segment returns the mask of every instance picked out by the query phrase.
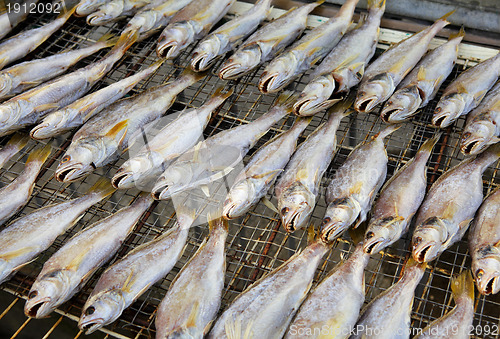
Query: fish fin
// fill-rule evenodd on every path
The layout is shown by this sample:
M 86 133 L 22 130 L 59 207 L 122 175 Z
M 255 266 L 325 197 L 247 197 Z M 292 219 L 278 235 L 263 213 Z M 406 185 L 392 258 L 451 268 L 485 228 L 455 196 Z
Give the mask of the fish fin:
M 191 312 L 187 320 L 186 325 L 187 328 L 192 327 L 196 327 L 196 320 L 198 316 L 200 307 L 200 304 L 198 300 L 196 300 L 193 305 Z
M 87 194 L 95 193 L 103 195 L 103 197 L 110 195 L 116 191 L 116 190 L 112 185 L 110 180 L 105 177 L 101 177 L 88 191 Z
M 322 49 L 322 47 L 316 47 L 312 49 L 308 52 L 308 56 L 312 56 L 316 53 Z M 321 57 L 315 59 L 316 61 L 320 59 Z M 313 62 L 314 65 L 317 62 Z
M 451 284 L 451 288 L 453 296 L 456 304 L 458 299 L 459 300 L 461 296 L 467 296 L 468 299 L 474 300 L 474 281 L 471 274 L 469 269 L 466 269 L 457 276 L 452 279 Z
M 453 10 L 447 13 L 441 17 L 437 20 L 435 21 L 437 22 L 442 21 L 444 21 L 448 23 L 450 22 L 447 20 L 449 16 L 451 16 L 454 12 L 455 14 L 456 9 L 454 10 Z
M 360 53 L 358 53 L 350 56 L 339 64 L 332 72 L 332 73 L 339 70 L 344 68 L 358 58 L 359 54 Z
M 481 102 L 485 96 L 488 91 L 486 88 L 485 90 L 478 92 L 477 91 L 478 95 L 477 98 L 477 102 Z
M 361 74 L 361 78 L 364 74 L 365 64 L 365 62 L 361 61 L 362 62 L 358 62 L 351 65 L 349 67 L 350 70 L 354 71 L 358 68 L 360 68 L 361 69 L 357 72 Z
M 418 71 L 417 75 L 417 79 L 418 81 L 422 81 L 426 79 L 426 69 L 422 66 L 421 66 Z
M 134 276 L 134 270 L 132 269 L 126 279 L 122 287 L 122 290 L 128 293 L 129 291 L 130 293 L 130 288 L 134 282 L 136 280 L 131 278 L 135 277 Z
M 267 197 L 263 197 L 262 200 L 263 204 L 270 209 L 276 213 L 279 214 L 279 210 L 276 207 Z
M 105 135 L 107 138 L 114 139 L 121 133 L 123 133 L 120 137 L 119 145 L 122 141 L 128 129 L 128 120 L 124 120 L 119 122 L 108 131 Z
M 434 87 L 437 87 L 442 81 L 444 77 L 442 76 L 444 75 L 440 75 L 434 82 Z
M 27 135 L 17 133 L 13 135 L 8 142 L 7 145 L 17 145 L 20 151 L 20 149 L 24 148 L 30 139 Z
M 385 4 L 386 0 L 368 0 L 368 9 L 377 8 L 381 8 L 385 7 Z
M 403 125 L 401 124 L 391 124 L 391 125 L 387 127 L 378 133 L 372 139 L 381 138 L 383 139 L 397 130 Z
M 402 58 L 395 63 L 393 64 L 392 65 L 388 71 L 390 73 L 394 73 L 392 74 L 398 73 L 400 72 L 405 62 L 405 59 L 403 58 Z
M 119 39 L 120 38 L 116 36 L 111 33 L 106 33 L 97 40 L 97 44 L 98 43 L 104 44 L 105 47 L 110 47 L 116 45 Z
M 87 121 L 91 117 L 93 116 L 96 109 L 96 107 L 95 106 L 92 110 L 91 108 L 95 105 L 95 102 L 90 102 L 88 103 L 80 109 L 80 112 L 83 112 L 88 111 L 88 112 L 83 119 L 85 121 Z
M 41 112 L 47 111 L 53 109 L 57 109 L 61 107 L 56 103 L 48 103 L 50 104 L 45 104 L 37 106 L 33 109 L 36 111 Z
M 457 83 L 456 88 L 457 86 L 457 92 L 460 93 L 468 93 L 468 91 L 464 84 L 462 83 Z
M 307 229 L 307 243 L 310 244 L 314 242 L 315 242 L 316 238 L 316 234 L 315 232 L 314 225 L 312 222 Z
M 442 133 L 438 133 L 433 137 L 425 141 L 420 148 L 417 153 L 421 153 L 419 152 L 425 153 L 429 153 L 429 155 L 432 151 L 432 150 L 438 142 L 440 140 Z
M 297 94 L 296 94 L 292 91 L 287 90 L 280 94 L 278 98 L 273 106 L 282 106 L 290 110 L 291 111 L 298 98 Z
M 304 168 L 300 169 L 297 173 L 297 179 L 302 180 L 306 179 L 308 177 L 308 173 L 307 168 Z
M 37 257 L 36 257 L 32 259 L 13 268 L 12 269 L 13 273 L 14 272 L 20 269 L 25 266 L 26 266 L 35 261 L 39 258 Z
M 193 84 L 204 78 L 209 72 L 209 71 L 202 72 L 198 72 L 192 71 L 189 67 L 185 69 L 177 79 L 184 78 L 188 78 L 189 81 L 188 82 L 189 84 Z
M 80 251 L 71 261 L 67 267 L 68 270 L 77 271 L 79 267 L 85 258 L 85 257 L 88 252 L 89 251 Z
M 230 87 L 229 89 L 225 89 L 225 86 L 219 86 L 211 97 L 211 99 L 214 98 L 219 98 L 219 97 L 223 100 L 225 100 L 231 96 L 234 92 L 234 88 Z
M 449 40 L 451 40 L 457 38 L 463 38 L 465 35 L 465 30 L 463 24 L 460 29 L 457 33 L 454 33 L 450 35 Z
M 35 150 L 28 156 L 27 163 L 32 162 L 32 161 L 44 163 L 46 160 L 50 155 L 52 150 L 51 143 L 49 143 L 44 146 L 45 147 L 41 147 Z
M 40 84 L 40 81 L 21 81 L 20 84 L 26 86 L 36 86 Z
M 316 4 L 316 7 L 319 6 L 325 2 L 327 0 L 317 0 L 319 1 L 315 1 L 314 4 Z
M 471 222 L 474 219 L 472 218 L 465 220 L 459 223 L 459 227 L 460 229 L 461 230 L 468 227 L 468 226 Z
M 202 142 L 200 142 L 194 146 L 193 155 L 193 160 L 194 162 L 198 162 L 199 160 L 199 151 L 202 145 Z
M 354 243 L 355 245 L 364 241 L 365 231 L 366 233 L 366 227 L 357 227 L 353 228 L 349 228 L 348 232 L 350 236 Z
M 266 183 L 268 183 L 278 176 L 282 171 L 283 173 L 283 169 L 278 169 L 276 170 L 268 171 L 268 172 L 252 176 L 253 179 L 259 179 L 263 178 L 268 177 L 266 180 Z
M 443 219 L 452 219 L 454 215 L 457 211 L 458 210 L 458 206 L 456 204 L 448 203 L 446 208 L 442 216 Z
M 74 13 L 76 9 L 78 4 L 74 6 L 66 11 L 63 10 L 58 16 L 56 20 L 61 18 L 65 20 L 65 21 L 69 19 Z M 64 9 L 66 9 L 66 7 L 64 4 L 64 2 L 60 2 L 63 4 Z
M 208 185 L 201 185 L 200 188 L 206 197 L 209 198 L 210 196 L 209 188 Z
M 24 254 L 28 253 L 34 249 L 33 247 L 23 247 L 23 248 L 16 250 L 0 255 L 0 258 L 6 261 L 12 260 L 12 259 Z
M 363 186 L 363 181 L 358 181 L 349 191 L 349 195 L 355 194 L 359 194 Z
M 124 53 L 127 50 L 138 40 L 139 36 L 139 35 L 138 31 L 132 30 L 125 33 L 122 33 L 118 38 L 118 40 L 114 46 L 112 51 L 120 53 Z
M 208 222 L 208 224 L 210 233 L 211 233 L 217 228 L 221 227 L 222 226 L 227 232 L 229 225 L 229 224 L 227 220 L 223 218 L 217 218 L 219 217 L 214 218 L 210 215 L 207 216 Z

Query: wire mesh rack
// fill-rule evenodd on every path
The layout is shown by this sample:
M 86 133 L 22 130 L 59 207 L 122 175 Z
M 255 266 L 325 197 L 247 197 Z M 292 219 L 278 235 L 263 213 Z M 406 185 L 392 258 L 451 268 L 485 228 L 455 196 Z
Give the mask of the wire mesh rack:
M 88 296 L 103 270 L 138 245 L 154 238 L 174 225 L 175 211 L 172 201 L 155 202 L 142 217 L 114 257 L 96 272 L 86 285 L 68 302 L 62 305 L 50 320 L 29 320 L 19 311 L 35 278 L 46 260 L 62 246 L 76 232 L 127 205 L 140 193 L 138 189 L 119 190 L 109 198 L 91 207 L 74 227 L 61 236 L 33 262 L 19 270 L 9 281 L 0 286 L 5 297 L 0 305 L 0 329 L 13 329 L 8 333 L 1 333 L 6 337 L 21 337 L 31 326 L 43 339 L 51 336 L 69 319 L 76 321 Z M 307 234 L 301 231 L 288 235 L 281 226 L 277 215 L 261 203 L 244 216 L 231 221 L 227 241 L 227 266 L 221 311 L 225 309 L 237 295 L 263 275 L 275 268 L 306 245 Z M 262 68 L 234 82 L 226 83 L 215 76 L 220 61 L 205 78 L 182 93 L 169 112 L 200 106 L 220 86 L 233 86 L 234 94 L 215 114 L 205 131 L 207 137 L 226 129 L 252 121 L 269 110 L 277 96 L 263 96 L 256 87 Z M 450 277 L 471 266 L 466 234 L 463 240 L 454 245 L 430 264 L 415 293 L 412 316 L 412 327 L 421 328 L 450 310 L 454 305 L 451 296 Z M 123 313 L 119 319 L 93 336 L 97 338 L 108 337 L 146 338 L 155 337 L 154 318 L 157 307 L 175 276 L 197 249 L 209 231 L 204 224 L 191 228 L 186 248 L 181 258 L 169 274 L 147 291 Z M 71 140 L 71 132 L 51 140 L 55 149 L 37 179 L 33 193 L 28 203 L 12 220 L 43 206 L 82 195 L 102 176 L 110 178 L 127 158 L 127 154 L 113 164 L 98 169 L 82 181 L 70 184 L 59 183 L 53 178 L 58 162 Z M 438 132 L 430 125 L 433 109 L 436 103 L 435 99 L 408 123 L 385 140 L 389 157 L 388 178 L 414 156 L 421 143 Z M 410 235 L 407 234 L 389 248 L 378 254 L 372 256 L 365 272 L 367 302 L 397 281 L 405 261 L 409 257 Z M 71 18 L 63 27 L 26 59 L 45 57 L 66 49 L 73 49 L 93 42 L 106 33 L 119 34 L 126 21 L 121 21 L 101 27 L 89 27 L 82 18 Z M 343 120 L 337 132 L 338 147 L 334 158 L 322 182 L 322 192 L 335 171 L 344 161 L 351 150 L 359 143 L 380 131 L 385 126 L 376 114 L 356 114 Z M 463 156 L 459 151 L 459 140 L 465 121 L 462 116 L 453 126 L 446 128 L 428 164 L 428 184 L 432 184 L 442 173 L 462 160 Z M 106 76 L 94 86 L 96 90 L 143 69 L 154 62 L 157 35 L 134 45 Z M 473 338 L 498 338 L 500 296 L 476 296 Z M 140 83 L 129 95 L 174 79 L 187 67 L 193 49 L 188 49 L 179 57 L 162 65 L 156 73 Z M 349 255 L 355 247 L 347 234 L 335 243 L 315 274 L 314 284 L 321 280 L 342 258 Z M 0 186 L 6 185 L 22 171 L 27 156 L 38 143 L 32 141 L 0 170 Z M 500 184 L 499 167 L 497 163 L 489 168 L 483 177 L 485 195 Z M 286 117 L 274 126 L 249 153 L 250 154 L 273 136 L 291 126 L 294 117 Z M 54 19 L 53 14 L 30 16 L 15 32 L 35 27 Z M 310 221 L 315 225 L 319 225 L 326 209 L 323 193 L 318 200 Z M 318 114 L 303 133 L 302 140 L 325 120 L 326 114 Z M 73 69 L 92 63 L 105 55 L 104 50 L 79 62 Z M 473 60 L 462 60 L 442 88 L 459 74 Z M 305 85 L 308 78 L 306 74 L 291 85 L 293 89 L 300 91 Z M 82 334 L 73 321 L 70 336 L 77 337 Z M 17 312 L 15 324 L 8 324 L 7 316 Z M 379 55 L 388 42 L 380 41 Z M 5 145 L 9 137 L 0 138 L 0 145 Z

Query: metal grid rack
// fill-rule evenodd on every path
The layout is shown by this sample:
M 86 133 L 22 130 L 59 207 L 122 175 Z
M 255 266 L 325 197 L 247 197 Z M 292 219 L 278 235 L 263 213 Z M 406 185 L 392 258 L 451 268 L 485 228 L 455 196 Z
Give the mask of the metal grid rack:
M 306 244 L 306 233 L 301 231 L 288 235 L 280 225 L 277 215 L 260 203 L 245 216 L 230 222 L 229 236 L 227 240 L 227 267 L 221 312 L 243 290 L 264 274 L 277 267 Z M 220 61 L 204 79 L 184 91 L 170 110 L 172 112 L 188 107 L 199 107 L 219 86 L 234 86 L 234 95 L 217 111 L 205 131 L 205 137 L 226 129 L 255 120 L 270 108 L 276 96 L 262 96 L 256 87 L 262 68 L 235 82 L 227 83 L 215 76 Z M 416 290 L 412 316 L 412 327 L 424 327 L 431 321 L 443 315 L 453 307 L 450 284 L 450 277 L 471 266 L 466 234 L 463 240 L 451 247 L 429 266 L 425 275 Z M 17 330 L 6 335 L 13 337 L 20 336 L 26 328 L 50 321 L 47 332 L 39 335 L 48 338 L 66 318 L 77 320 L 85 301 L 103 270 L 138 245 L 156 237 L 175 223 L 175 213 L 172 201 L 154 203 L 140 220 L 113 259 L 98 271 L 76 296 L 59 308 L 56 315 L 48 320 L 30 320 L 21 316 Z M 154 316 L 158 305 L 176 274 L 197 249 L 209 231 L 204 224 L 191 229 L 185 251 L 170 273 L 151 288 L 126 310 L 118 320 L 93 336 L 97 338 L 108 337 L 154 338 Z M 45 261 L 79 230 L 129 204 L 140 192 L 135 189 L 117 191 L 108 199 L 91 207 L 76 226 L 62 235 L 32 263 L 24 267 L 0 288 L 13 295 L 11 304 L 0 305 L 0 328 L 4 327 L 6 315 L 22 305 L 33 282 Z M 28 203 L 13 219 L 49 204 L 80 196 L 101 176 L 111 177 L 127 156 L 108 166 L 98 169 L 83 181 L 67 185 L 57 182 L 53 177 L 58 162 L 71 140 L 70 132 L 51 141 L 55 149 L 38 177 L 33 194 Z M 416 152 L 422 143 L 437 132 L 429 125 L 436 99 L 412 120 L 385 140 L 389 157 L 388 177 L 407 162 Z M 410 235 L 406 235 L 384 252 L 372 256 L 366 270 L 366 303 L 397 281 L 405 261 L 409 256 Z M 80 18 L 71 18 L 61 30 L 49 39 L 27 58 L 41 58 L 63 50 L 91 43 L 106 33 L 119 34 L 126 22 L 122 21 L 102 27 L 90 27 Z M 357 144 L 380 131 L 385 126 L 376 114 L 357 114 L 343 120 L 337 133 L 338 145 L 336 154 L 322 182 L 323 193 L 329 179 Z M 465 121 L 464 117 L 445 130 L 428 164 L 428 179 L 429 185 L 445 171 L 464 158 L 459 151 L 459 140 Z M 136 72 L 154 62 L 157 35 L 133 46 L 106 77 L 93 88 L 98 89 Z M 500 321 L 500 296 L 476 296 L 474 324 L 482 328 L 498 326 Z M 187 66 L 192 49 L 188 49 L 176 60 L 167 62 L 152 76 L 138 85 L 131 94 L 173 79 Z M 314 281 L 318 282 L 345 256 L 355 248 L 347 234 L 334 244 L 331 251 L 318 269 Z M 27 147 L 9 161 L 0 171 L 0 185 L 6 185 L 22 171 L 26 157 L 37 143 L 31 140 Z M 496 163 L 483 176 L 485 194 L 500 184 L 500 163 Z M 291 126 L 294 117 L 287 117 L 274 126 L 259 142 L 250 154 L 277 133 Z M 30 16 L 16 31 L 32 28 L 52 20 L 54 15 Z M 311 221 L 318 227 L 326 208 L 323 195 L 318 200 Z M 325 114 L 318 114 L 304 132 L 302 140 L 325 119 Z M 104 55 L 104 50 L 76 64 L 75 69 L 95 61 Z M 457 66 L 445 85 L 467 66 L 469 60 L 462 60 L 464 65 Z M 307 74 L 291 85 L 300 92 L 307 80 Z M 474 338 L 499 338 L 498 334 L 475 333 Z M 75 338 L 82 335 L 73 322 Z M 0 138 L 0 145 L 4 145 L 9 138 Z

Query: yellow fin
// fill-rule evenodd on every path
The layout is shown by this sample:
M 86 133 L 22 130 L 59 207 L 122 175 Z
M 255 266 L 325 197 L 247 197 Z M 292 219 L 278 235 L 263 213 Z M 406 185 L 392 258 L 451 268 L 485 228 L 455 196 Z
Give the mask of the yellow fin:
M 50 142 L 43 147 L 40 147 L 32 152 L 28 157 L 27 162 L 28 163 L 34 161 L 44 163 L 49 156 L 50 156 L 52 149 Z
M 231 96 L 234 92 L 234 88 L 232 88 L 232 87 L 226 90 L 224 86 L 219 86 L 221 87 L 217 88 L 211 98 L 219 98 L 219 97 L 223 100 L 225 100 Z
M 377 8 L 381 8 L 385 7 L 385 4 L 386 0 L 368 0 L 368 9 Z
M 357 72 L 361 74 L 361 76 L 364 75 L 365 62 L 358 62 L 349 66 L 349 69 L 353 71 L 357 71 L 355 70 L 359 68 L 361 69 Z
M 58 109 L 60 106 L 56 103 L 48 103 L 50 104 L 45 104 L 37 106 L 33 109 L 36 111 L 41 112 L 47 111 L 53 109 Z
M 275 170 L 269 171 L 265 173 L 259 174 L 252 176 L 253 179 L 261 179 L 267 177 L 269 177 L 266 179 L 266 183 L 268 183 L 272 180 L 284 170 L 282 169 L 279 169 Z
M 397 73 L 401 71 L 404 64 L 406 60 L 404 59 L 406 58 L 400 58 L 397 62 L 392 65 L 388 71 L 389 73 L 393 73 L 393 74 Z
M 119 138 L 122 139 L 124 136 L 128 128 L 128 120 L 124 120 L 120 122 L 119 122 L 106 133 L 105 136 L 111 139 L 115 139 L 122 131 L 123 135 Z
M 449 23 L 449 21 L 447 20 L 449 16 L 451 16 L 454 12 L 455 14 L 456 9 L 454 10 L 453 10 L 447 13 L 441 17 L 437 20 L 436 21 L 436 22 L 441 21 L 445 21 Z
M 486 88 L 485 90 L 478 92 L 477 91 L 477 95 L 476 99 L 478 103 L 479 102 L 482 101 L 488 91 Z
M 198 316 L 199 310 L 199 300 L 195 301 L 190 314 L 186 323 L 186 326 L 187 328 L 192 327 L 196 327 L 196 320 Z
M 81 250 L 73 259 L 67 267 L 68 270 L 77 271 L 79 267 L 85 258 L 85 257 L 88 252 L 89 251 L 85 251 Z
M 457 205 L 452 203 L 448 203 L 442 217 L 444 219 L 452 219 L 458 209 L 458 207 Z
M 284 91 L 282 94 L 281 93 L 273 106 L 282 106 L 290 110 L 291 111 L 299 96 L 292 91 Z
M 431 153 L 433 151 L 432 150 L 439 140 L 440 140 L 442 133 L 440 132 L 433 137 L 425 141 L 420 148 L 417 153 L 423 152 L 427 153 Z
M 98 43 L 104 44 L 105 47 L 109 47 L 113 46 L 118 42 L 119 38 L 114 35 L 110 33 L 106 33 L 97 40 L 97 44 Z
M 112 185 L 110 180 L 105 177 L 101 177 L 89 190 L 86 194 L 95 193 L 100 194 L 104 196 L 104 197 L 110 195 L 117 190 L 112 186 Z
M 462 38 L 466 35 L 465 34 L 464 26 L 461 26 L 460 30 L 456 33 L 450 35 L 449 40 L 451 40 L 457 38 Z
M 421 66 L 418 71 L 417 78 L 418 81 L 424 81 L 426 78 L 426 69 L 422 66 Z
M 349 195 L 355 194 L 359 194 L 363 186 L 363 181 L 358 181 L 349 191 Z
M 209 214 L 208 219 L 208 224 L 210 232 L 212 232 L 217 228 L 223 227 L 227 232 L 229 226 L 228 222 L 226 219 L 222 218 L 212 218 Z
M 15 133 L 8 142 L 7 145 L 17 145 L 20 151 L 20 149 L 24 148 L 30 139 L 28 136 L 29 135 L 24 135 L 19 133 Z
M 299 180 L 303 180 L 307 178 L 308 177 L 308 173 L 307 168 L 303 168 L 299 170 L 297 174 L 297 179 Z
M 440 75 L 434 82 L 434 87 L 436 87 L 441 84 L 442 81 L 444 77 L 442 76 L 444 75 Z
M 451 282 L 451 288 L 453 296 L 455 303 L 461 296 L 465 295 L 468 298 L 474 300 L 474 282 L 470 271 L 467 269 L 459 275 L 453 278 Z
M 364 241 L 364 236 L 366 232 L 367 227 L 358 227 L 354 228 L 352 227 L 348 229 L 348 232 L 355 245 Z M 368 226 L 367 225 L 366 222 L 364 225 Z
M 311 223 L 307 229 L 307 243 L 310 244 L 314 242 L 316 238 L 316 235 L 313 223 Z
M 21 255 L 23 255 L 30 252 L 31 251 L 32 251 L 36 248 L 30 247 L 26 247 L 16 250 L 0 255 L 0 258 L 6 261 L 9 261 Z
M 134 277 L 134 273 L 133 269 L 132 269 L 127 277 L 127 278 L 122 287 L 122 290 L 128 293 L 130 292 L 130 289 L 134 283 L 136 279 L 131 279 Z
M 474 219 L 472 218 L 468 219 L 467 219 L 459 223 L 459 228 L 461 229 L 468 227 L 468 226 L 471 222 Z
M 360 53 L 358 53 L 350 56 L 341 62 L 332 72 L 332 73 L 336 71 L 340 70 L 344 68 L 358 58 L 359 54 Z

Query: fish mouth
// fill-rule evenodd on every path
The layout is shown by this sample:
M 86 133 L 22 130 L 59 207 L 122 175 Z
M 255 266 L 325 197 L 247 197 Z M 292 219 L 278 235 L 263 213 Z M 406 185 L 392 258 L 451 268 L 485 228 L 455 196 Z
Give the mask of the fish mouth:
M 223 217 L 228 220 L 238 217 L 232 214 L 234 210 L 236 207 L 235 203 L 229 203 L 224 206 L 222 214 Z
M 193 71 L 197 72 L 201 72 L 206 70 L 211 67 L 214 62 L 214 60 L 209 60 L 209 56 L 205 54 L 206 55 L 197 55 L 193 56 L 193 59 L 191 63 L 191 67 Z
M 498 277 L 494 277 L 490 279 L 484 287 L 485 288 L 479 288 L 481 294 L 486 295 L 492 294 L 494 291 L 494 286 L 495 286 L 498 279 Z
M 51 131 L 45 131 L 51 126 L 47 123 L 43 123 L 36 126 L 30 131 L 30 135 L 33 139 L 37 140 L 41 140 L 46 139 L 52 137 L 52 133 L 49 132 Z
M 429 254 L 430 250 L 434 245 L 435 247 L 435 242 L 431 242 L 426 244 L 421 245 L 422 239 L 423 238 L 417 237 L 414 242 L 415 242 L 414 246 L 413 247 L 413 259 L 419 263 L 429 262 L 429 258 L 426 256 Z
M 170 185 L 167 183 L 158 182 L 153 188 L 152 191 L 152 195 L 155 200 L 165 200 L 169 198 L 171 193 L 169 191 Z
M 95 319 L 90 320 L 92 321 L 84 322 L 80 323 L 79 326 L 80 330 L 84 331 L 86 335 L 88 335 L 94 332 L 98 329 L 102 327 L 104 323 L 104 321 L 102 318 L 99 318 Z
M 28 308 L 28 303 L 24 311 L 25 315 L 31 318 L 41 318 L 46 316 L 51 312 L 47 312 L 47 310 L 43 307 L 48 303 L 50 302 L 50 298 L 43 298 L 29 307 Z M 36 291 L 32 291 L 29 295 L 31 296 L 33 292 L 37 292 Z M 29 300 L 28 298 L 28 302 L 29 304 Z
M 112 177 L 111 182 L 112 186 L 118 189 L 125 188 L 130 188 L 134 186 L 133 174 L 129 172 L 118 172 Z
M 219 77 L 223 80 L 232 80 L 238 78 L 243 75 L 244 75 L 246 71 L 242 69 L 242 65 L 238 63 L 231 63 L 222 68 L 219 73 Z
M 454 120 L 451 114 L 450 113 L 446 113 L 438 116 L 433 117 L 432 122 L 432 123 L 435 127 L 444 128 L 450 126 Z
M 73 182 L 81 179 L 87 176 L 90 172 L 90 170 L 84 170 L 84 169 L 83 165 L 75 164 L 73 166 L 61 169 L 56 170 L 55 177 L 57 181 L 62 182 Z M 90 165 L 94 168 L 95 170 L 95 166 Z
M 381 112 L 380 116 L 383 121 L 388 123 L 391 122 L 398 122 L 406 120 L 408 117 L 395 118 L 396 115 L 400 115 L 403 110 L 402 108 L 393 108 L 387 107 L 389 108 L 384 108 Z
M 471 138 L 471 139 L 463 141 L 462 143 L 461 152 L 466 155 L 471 155 L 479 153 L 479 152 L 485 148 L 483 144 L 483 140 L 481 139 L 475 139 L 475 140 Z
M 160 58 L 165 58 L 169 59 L 175 57 L 177 52 L 177 47 L 178 45 L 176 41 L 171 41 L 163 44 L 159 43 L 157 50 L 157 53 Z
M 374 96 L 365 99 L 359 100 L 356 101 L 354 107 L 356 111 L 360 112 L 367 113 L 373 110 L 373 109 L 378 103 L 378 97 Z
M 86 20 L 89 25 L 101 25 L 105 24 L 110 20 L 106 18 L 106 16 L 99 12 L 95 12 L 97 13 L 93 13 L 87 16 L 87 20 Z
M 320 111 L 320 109 L 318 109 L 319 104 L 314 103 L 318 100 L 318 96 L 315 95 L 313 96 L 306 97 L 296 102 L 293 107 L 293 112 L 298 116 L 311 116 Z
M 266 94 L 272 93 L 276 92 L 280 90 L 282 86 L 281 85 L 278 81 L 279 74 L 278 73 L 274 73 L 268 74 L 266 71 L 262 76 L 260 81 L 258 87 L 261 93 Z
M 291 233 L 295 232 L 297 229 L 298 224 L 297 221 L 299 220 L 297 220 L 300 216 L 300 212 L 294 212 L 287 222 L 287 218 L 282 216 L 282 223 L 286 231 L 286 232 Z
M 368 239 L 365 239 L 365 244 L 364 242 L 363 248 L 364 252 L 368 254 L 372 254 L 380 252 L 385 246 L 385 239 L 381 238 L 372 238 Z M 368 236 L 370 232 L 368 232 L 367 235 Z
M 321 228 L 320 236 L 321 240 L 325 243 L 330 243 L 332 242 L 340 236 L 346 229 L 346 227 L 341 223 L 335 222 L 331 222 L 330 218 L 328 217 L 327 217 L 323 219 L 323 224 Z

